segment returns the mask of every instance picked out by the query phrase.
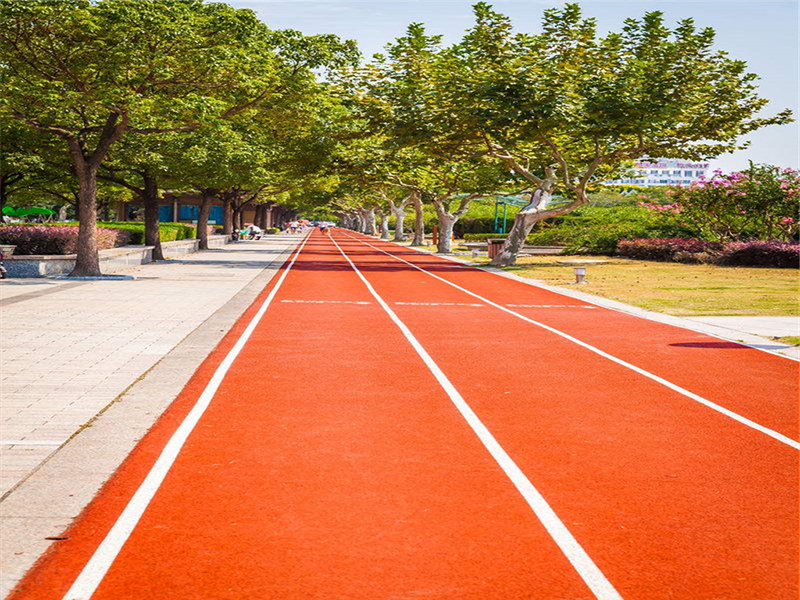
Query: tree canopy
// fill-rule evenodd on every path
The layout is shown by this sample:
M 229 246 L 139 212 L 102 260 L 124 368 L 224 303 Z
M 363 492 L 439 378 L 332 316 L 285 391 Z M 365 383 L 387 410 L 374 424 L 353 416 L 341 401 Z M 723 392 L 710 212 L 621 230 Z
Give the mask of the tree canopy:
M 629 168 L 633 161 L 645 157 L 707 159 L 745 147 L 742 136 L 761 127 L 791 121 L 789 110 L 763 116 L 767 100 L 758 95 L 757 78 L 745 63 L 716 48 L 714 30 L 685 19 L 670 27 L 658 10 L 627 20 L 619 30 L 599 35 L 594 19 L 583 17 L 578 3 L 544 10 L 540 31 L 516 32 L 510 19 L 483 2 L 474 5 L 474 22 L 462 39 L 447 46 L 421 23 L 413 23 L 381 53 L 361 62 L 355 43 L 329 35 L 307 35 L 291 30 L 272 30 L 251 11 L 201 0 L 6 0 L 0 4 L 0 72 L 4 81 L 0 120 L 4 133 L 0 183 L 3 203 L 49 184 L 50 192 L 73 190 L 81 227 L 77 274 L 99 274 L 94 234 L 98 185 L 125 190 L 144 201 L 149 244 L 157 245 L 157 208 L 162 190 L 194 191 L 235 211 L 244 202 L 284 202 L 317 214 L 345 213 L 366 230 L 373 230 L 374 215 L 394 213 L 401 240 L 406 206 L 413 205 L 417 216 L 414 243 L 422 243 L 422 209 L 428 203 L 436 212 L 441 233 L 439 251 L 449 252 L 452 228 L 475 198 L 497 194 L 525 195 L 528 204 L 520 210 L 497 264 L 512 264 L 532 227 L 542 219 L 563 215 L 590 201 L 589 190 Z

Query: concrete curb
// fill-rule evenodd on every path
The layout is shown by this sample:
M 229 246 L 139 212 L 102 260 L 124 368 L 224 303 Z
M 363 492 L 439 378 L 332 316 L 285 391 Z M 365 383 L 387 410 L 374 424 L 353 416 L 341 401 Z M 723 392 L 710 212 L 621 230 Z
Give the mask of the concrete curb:
M 81 512 L 125 459 L 134 447 L 178 395 L 197 368 L 276 274 L 302 239 L 297 238 L 269 263 L 258 275 L 98 414 L 87 426 L 76 433 L 31 474 L 9 493 L 0 505 L 0 515 L 3 525 L 3 542 L 0 548 L 0 562 L 4 565 L 0 577 L 0 597 L 4 597 L 54 542 L 44 539 L 61 534 Z

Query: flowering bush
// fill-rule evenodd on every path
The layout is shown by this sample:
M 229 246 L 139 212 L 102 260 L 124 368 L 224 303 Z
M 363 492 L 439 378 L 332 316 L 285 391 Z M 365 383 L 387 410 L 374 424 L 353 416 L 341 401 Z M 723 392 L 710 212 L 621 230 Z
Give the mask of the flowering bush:
M 78 226 L 43 226 L 15 225 L 0 227 L 0 243 L 15 245 L 15 255 L 43 255 L 52 254 L 59 255 L 75 253 L 77 249 Z M 97 228 L 97 243 L 99 249 L 106 249 L 121 246 L 127 244 L 130 237 L 130 232 L 119 229 Z
M 648 239 L 621 240 L 617 245 L 617 254 L 629 258 L 647 260 L 685 262 L 714 262 L 717 253 L 721 251 L 723 247 L 722 243 L 689 238 L 654 238 Z
M 752 164 L 747 171 L 724 174 L 719 170 L 714 171 L 711 178 L 701 177 L 687 187 L 678 187 L 667 190 L 673 203 L 662 205 L 648 205 L 650 209 L 678 213 L 680 221 L 701 231 L 703 237 L 723 241 L 758 239 L 766 240 L 775 239 L 789 240 L 798 233 L 798 212 L 800 196 L 800 174 L 794 169 L 781 169 L 774 166 Z
M 720 265 L 758 266 L 784 268 L 800 268 L 800 245 L 773 241 L 754 241 L 752 242 L 734 242 L 726 244 L 717 261 Z
M 640 239 L 620 241 L 617 247 L 618 255 L 634 259 L 691 263 L 705 263 L 736 266 L 757 266 L 781 268 L 800 268 L 800 245 L 774 241 L 733 242 L 723 243 L 692 239 L 670 238 L 672 239 Z

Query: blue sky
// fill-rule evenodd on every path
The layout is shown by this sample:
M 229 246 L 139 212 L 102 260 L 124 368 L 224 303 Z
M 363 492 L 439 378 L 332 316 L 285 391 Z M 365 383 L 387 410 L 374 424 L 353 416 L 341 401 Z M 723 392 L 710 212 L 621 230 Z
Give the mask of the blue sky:
M 760 75 L 760 94 L 771 101 L 764 112 L 770 115 L 786 107 L 800 114 L 800 32 L 798 26 L 798 2 L 794 0 L 775 1 L 763 0 L 741 1 L 719 0 L 683 1 L 618 1 L 586 0 L 581 3 L 585 14 L 596 18 L 601 31 L 618 30 L 625 18 L 641 16 L 646 11 L 661 10 L 671 22 L 688 17 L 693 18 L 698 26 L 712 26 L 717 32 L 717 47 L 748 63 L 750 70 Z M 308 34 L 329 33 L 356 40 L 365 56 L 381 51 L 386 43 L 402 34 L 409 22 L 425 23 L 429 32 L 443 35 L 445 43 L 457 41 L 472 22 L 471 1 L 457 0 L 398 0 L 392 1 L 360 0 L 227 0 L 234 6 L 253 9 L 272 29 L 293 28 Z M 748 160 L 798 168 L 800 164 L 800 125 L 792 124 L 765 128 L 750 135 L 751 146 L 747 150 L 720 157 L 711 164 L 726 171 L 746 167 Z M 563 4 L 547 1 L 489 1 L 496 9 L 511 17 L 518 31 L 538 31 L 542 9 Z

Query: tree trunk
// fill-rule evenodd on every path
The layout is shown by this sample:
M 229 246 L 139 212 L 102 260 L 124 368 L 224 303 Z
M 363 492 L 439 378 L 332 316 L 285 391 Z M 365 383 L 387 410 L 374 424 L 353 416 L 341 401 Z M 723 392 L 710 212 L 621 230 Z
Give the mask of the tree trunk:
M 232 218 L 231 199 L 226 195 L 223 199 L 223 234 L 229 236 L 232 234 L 233 229 Z
M 400 242 L 405 241 L 404 225 L 404 221 L 406 214 L 403 206 L 397 206 L 393 211 L 395 216 L 396 222 L 395 226 L 394 239 L 395 242 Z
M 411 244 L 413 246 L 421 246 L 425 245 L 424 218 L 422 198 L 419 193 L 414 192 L 412 195 L 412 200 L 415 212 L 415 232 L 413 240 Z
M 85 162 L 75 169 L 79 180 L 79 203 L 78 208 L 79 230 L 77 244 L 77 254 L 75 268 L 70 272 L 69 277 L 97 277 L 102 275 L 99 264 L 99 257 L 96 236 L 96 192 L 97 188 L 96 167 L 89 166 Z
M 144 203 L 145 231 L 145 245 L 149 246 L 153 246 L 152 257 L 153 261 L 164 260 L 160 237 L 159 218 L 159 203 L 157 183 L 157 179 L 145 171 L 143 178 L 144 188 L 144 195 L 143 199 Z
M 522 249 L 528 235 L 536 223 L 542 219 L 541 213 L 535 211 L 539 207 L 546 208 L 552 197 L 548 189 L 539 188 L 534 193 L 530 204 L 519 211 L 515 217 L 514 225 L 500 251 L 492 260 L 491 264 L 495 266 L 509 266 L 515 264 L 517 256 Z
M 527 236 L 530 232 L 535 224 L 539 221 L 538 214 L 534 213 L 525 214 L 519 213 L 515 217 L 515 222 L 503 246 L 496 256 L 492 259 L 491 264 L 497 266 L 509 266 L 515 264 L 517 256 L 524 246 Z
M 380 239 L 384 240 L 388 240 L 390 238 L 389 229 L 389 224 L 388 213 L 382 210 L 379 214 L 380 222 L 380 230 L 381 232 Z
M 241 207 L 235 207 L 232 211 L 232 222 L 234 229 L 238 232 L 243 228 L 240 222 Z
M 437 202 L 436 206 L 438 219 L 439 231 L 439 238 L 437 244 L 437 253 L 450 254 L 452 251 L 452 242 L 453 228 L 458 218 L 445 210 L 444 206 Z
M 197 226 L 197 235 L 199 242 L 199 249 L 204 250 L 208 250 L 208 219 L 213 198 L 212 194 L 206 191 L 203 191 L 199 212 Z
M 267 207 L 263 204 L 256 204 L 255 210 L 254 225 L 262 229 L 266 229 L 265 220 L 266 222 L 266 211 Z
M 377 230 L 376 223 L 376 219 L 375 208 L 370 208 L 364 211 L 364 233 L 367 235 L 375 235 Z

